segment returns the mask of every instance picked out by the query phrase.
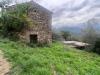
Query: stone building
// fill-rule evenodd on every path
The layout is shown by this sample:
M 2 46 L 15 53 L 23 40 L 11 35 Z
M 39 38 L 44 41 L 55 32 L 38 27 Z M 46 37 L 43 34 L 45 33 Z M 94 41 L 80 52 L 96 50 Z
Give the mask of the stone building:
M 52 12 L 51 12 L 45 8 L 41 6 L 35 2 L 33 1 L 28 2 L 26 3 L 30 5 L 28 8 L 28 17 L 35 23 L 33 25 L 29 26 L 20 33 L 20 38 L 23 42 L 24 41 L 28 43 L 32 42 L 37 43 L 51 43 L 52 41 L 52 33 L 51 29 L 52 17 Z

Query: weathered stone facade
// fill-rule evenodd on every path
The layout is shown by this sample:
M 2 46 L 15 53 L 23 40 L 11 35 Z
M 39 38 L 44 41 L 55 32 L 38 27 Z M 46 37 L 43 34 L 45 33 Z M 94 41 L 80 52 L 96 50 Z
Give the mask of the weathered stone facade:
M 51 29 L 52 17 L 52 13 L 50 11 L 43 7 L 33 1 L 27 3 L 30 5 L 28 9 L 28 17 L 31 19 L 33 19 L 31 20 L 37 24 L 34 24 L 30 26 L 29 26 L 24 30 L 23 31 L 22 33 L 21 31 L 20 38 L 20 39 L 28 43 L 32 41 L 32 40 L 36 41 L 36 39 L 38 43 L 51 43 L 52 41 L 52 34 Z

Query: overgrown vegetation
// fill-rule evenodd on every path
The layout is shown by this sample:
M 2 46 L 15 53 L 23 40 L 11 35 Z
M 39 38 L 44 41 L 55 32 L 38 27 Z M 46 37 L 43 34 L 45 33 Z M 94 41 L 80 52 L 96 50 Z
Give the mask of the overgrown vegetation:
M 86 26 L 82 31 L 82 41 L 87 43 L 91 45 L 87 48 L 91 51 L 94 52 L 95 52 L 99 54 L 100 54 L 100 41 L 99 43 L 100 39 L 100 33 L 99 35 L 98 30 L 97 32 L 94 26 L 96 23 L 97 25 L 97 23 L 95 19 L 92 19 L 88 21 Z
M 2 39 L 1 37 L 0 42 L 0 48 L 4 53 L 5 55 L 8 59 L 11 62 L 12 66 L 11 70 L 10 75 L 99 75 L 100 73 L 100 56 L 96 54 L 78 50 L 73 48 L 65 47 L 62 44 L 54 42 L 56 43 L 54 43 L 50 46 L 49 47 L 44 44 L 42 44 L 46 46 L 38 47 L 36 46 L 38 45 L 30 45 L 33 47 L 28 46 L 28 45 L 18 41 L 16 42 L 12 41 L 8 39 Z M 28 10 L 28 5 L 18 5 L 16 6 L 16 10 L 6 11 L 4 9 L 6 5 L 5 1 L 3 5 L 3 3 L 0 4 L 0 7 L 2 7 L 2 15 L 0 19 L 0 30 L 3 36 L 10 37 L 10 38 L 14 38 L 15 41 L 17 36 L 18 38 L 18 33 L 21 32 L 22 29 L 27 27 L 27 25 L 33 25 L 33 23 L 38 24 L 34 22 L 33 22 L 28 18 L 27 13 L 28 15 L 27 8 Z M 97 40 L 96 41 L 93 50 L 95 52 L 99 53 L 100 47 L 100 39 L 99 39 Z M 62 35 L 65 40 L 69 40 L 70 38 L 70 33 L 66 32 L 63 32 Z M 54 39 L 58 38 L 62 38 L 58 35 L 54 34 Z M 8 0 L 7 4 L 8 4 L 10 0 Z M 90 38 L 89 39 L 91 42 Z
M 61 31 L 61 35 L 63 39 L 67 41 L 71 40 L 71 33 L 68 31 Z
M 53 43 L 51 47 L 37 47 L 33 48 L 28 46 L 25 44 L 18 42 L 9 41 L 8 39 L 1 39 L 0 42 L 0 47 L 2 51 L 3 51 L 5 55 L 12 64 L 11 74 L 9 75 L 99 75 L 100 73 L 100 56 L 96 54 L 92 53 L 87 53 L 89 52 L 82 51 L 67 47 L 64 47 L 62 44 L 58 43 Z
M 63 39 L 60 33 L 58 32 L 53 31 L 52 34 L 52 36 L 53 42 L 57 41 L 61 41 Z
M 95 52 L 99 54 L 100 54 L 100 37 L 98 38 L 97 38 L 95 42 L 94 47 L 92 50 L 94 51 L 92 52 Z
M 2 23 L 2 28 L 1 28 L 3 36 L 8 37 L 16 38 L 18 36 L 18 32 L 20 32 L 25 26 L 24 21 L 19 19 L 20 18 L 17 18 L 13 16 L 7 15 L 3 15 L 1 19 Z M 12 37 L 15 36 L 16 35 L 16 37 Z
M 25 3 L 22 4 L 16 4 L 15 6 L 9 7 L 6 8 L 6 11 L 2 11 L 3 14 L 2 14 L 0 18 L 0 22 L 1 26 L 0 24 L 1 29 L 0 27 L 1 31 L 1 32 L 3 36 L 10 37 L 12 39 L 16 40 L 16 38 L 20 37 L 18 35 L 22 30 L 27 28 L 29 26 L 37 24 L 36 23 L 32 21 L 33 20 L 28 17 L 28 12 L 29 4 L 23 4 Z

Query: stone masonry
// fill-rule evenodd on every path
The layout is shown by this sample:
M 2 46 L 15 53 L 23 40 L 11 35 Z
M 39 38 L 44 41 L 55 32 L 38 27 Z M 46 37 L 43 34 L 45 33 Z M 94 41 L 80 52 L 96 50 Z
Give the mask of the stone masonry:
M 26 42 L 29 43 L 33 41 L 34 43 L 34 41 L 38 43 L 51 43 L 52 41 L 52 33 L 51 29 L 52 17 L 52 12 L 51 12 L 45 8 L 41 6 L 35 2 L 33 1 L 28 2 L 26 3 L 29 4 L 28 13 L 28 17 L 35 23 L 33 25 L 29 26 L 24 30 L 22 30 L 24 31 L 20 33 L 20 38 L 21 40 Z

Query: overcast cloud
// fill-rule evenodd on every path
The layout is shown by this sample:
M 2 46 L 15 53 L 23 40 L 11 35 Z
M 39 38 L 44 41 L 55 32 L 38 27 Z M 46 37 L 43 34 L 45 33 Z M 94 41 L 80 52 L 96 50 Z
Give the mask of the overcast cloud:
M 44 7 L 48 9 L 53 12 L 53 21 L 52 25 L 55 26 L 64 26 L 62 25 L 70 26 L 79 25 L 86 22 L 91 19 L 94 19 L 92 18 L 98 19 L 99 22 L 100 18 L 100 0 L 33 0 L 35 1 Z M 30 1 L 28 0 L 22 0 L 23 2 L 26 1 Z M 21 0 L 18 0 L 19 3 Z
M 93 18 L 95 18 L 99 19 L 100 13 L 100 0 L 35 0 L 36 2 L 48 9 L 53 12 L 53 25 L 68 25 L 73 24 L 71 25 L 75 24 L 76 25 L 80 23 L 84 23 Z

